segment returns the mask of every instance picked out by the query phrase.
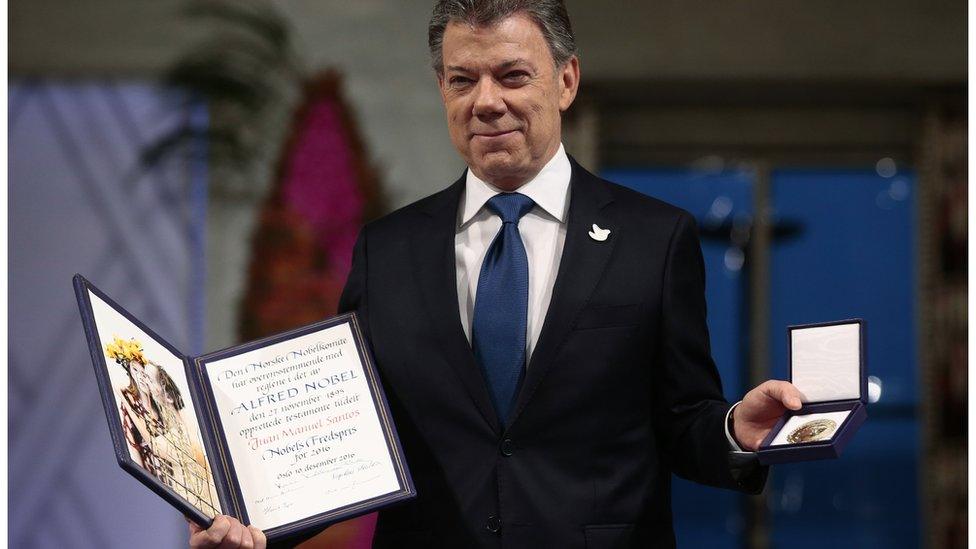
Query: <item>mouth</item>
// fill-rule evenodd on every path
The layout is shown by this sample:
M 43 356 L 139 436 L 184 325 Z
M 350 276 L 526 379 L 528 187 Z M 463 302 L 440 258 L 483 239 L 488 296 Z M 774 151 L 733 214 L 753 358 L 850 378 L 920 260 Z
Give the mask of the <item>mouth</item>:
M 498 138 L 510 135 L 515 133 L 519 130 L 509 130 L 505 131 L 498 131 L 476 132 L 472 134 L 472 137 L 491 138 Z

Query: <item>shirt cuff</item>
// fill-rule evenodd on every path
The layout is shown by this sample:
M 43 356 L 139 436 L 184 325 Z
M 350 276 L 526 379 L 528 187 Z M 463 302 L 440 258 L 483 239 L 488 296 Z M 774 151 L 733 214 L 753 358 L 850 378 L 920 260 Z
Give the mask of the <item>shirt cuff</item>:
M 725 420 L 725 435 L 732 451 L 739 452 L 747 452 L 737 443 L 730 430 L 730 422 L 733 411 L 742 401 L 738 401 L 729 408 Z

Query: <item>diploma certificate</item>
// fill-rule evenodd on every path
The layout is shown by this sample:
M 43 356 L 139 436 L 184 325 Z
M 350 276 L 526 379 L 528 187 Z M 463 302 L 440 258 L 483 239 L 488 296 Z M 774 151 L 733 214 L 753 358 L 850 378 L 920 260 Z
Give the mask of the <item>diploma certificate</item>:
M 378 381 L 366 369 L 351 322 L 340 322 L 310 329 L 274 344 L 261 344 L 252 350 L 227 356 L 223 353 L 197 359 L 212 395 L 224 439 L 250 523 L 265 530 L 401 491 L 399 471 L 404 468 L 391 446 L 383 425 L 391 425 L 383 406 L 378 406 L 373 395 Z
M 271 337 L 197 357 L 184 355 L 78 274 L 73 281 L 117 458 L 121 467 L 201 526 L 207 527 L 217 514 L 226 514 L 263 530 L 271 542 L 321 529 L 334 522 L 367 513 L 393 503 L 413 498 L 416 494 L 372 358 L 354 313 L 342 315 Z

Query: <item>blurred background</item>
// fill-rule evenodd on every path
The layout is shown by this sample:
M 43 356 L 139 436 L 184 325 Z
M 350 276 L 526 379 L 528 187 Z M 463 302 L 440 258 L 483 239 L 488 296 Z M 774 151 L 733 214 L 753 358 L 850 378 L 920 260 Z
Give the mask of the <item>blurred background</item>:
M 349 266 L 351 246 L 361 223 L 449 185 L 464 169 L 449 140 L 425 44 L 431 1 L 187 0 L 12 0 L 9 4 L 8 174 L 9 184 L 9 541 L 15 547 L 172 547 L 186 544 L 186 525 L 178 513 L 117 468 L 69 280 L 79 271 L 188 355 L 210 351 L 332 315 Z M 967 278 L 967 4 L 961 0 L 765 1 L 702 4 L 668 0 L 628 3 L 568 0 L 582 61 L 582 89 L 564 124 L 566 149 L 593 172 L 690 210 L 702 228 L 713 351 L 730 401 L 762 379 L 786 377 L 786 326 L 858 316 L 868 321 L 869 420 L 839 460 L 776 466 L 763 496 L 749 497 L 675 481 L 673 498 L 679 546 L 724 548 L 813 547 L 964 547 L 966 542 Z M 368 547 L 373 518 L 367 517 L 331 528 L 308 546 Z

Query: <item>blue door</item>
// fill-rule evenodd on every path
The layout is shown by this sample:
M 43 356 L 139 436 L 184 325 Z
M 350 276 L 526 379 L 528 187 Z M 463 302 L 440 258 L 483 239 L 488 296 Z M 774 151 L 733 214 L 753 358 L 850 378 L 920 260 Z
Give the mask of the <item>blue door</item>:
M 772 197 L 776 219 L 799 224 L 798 238 L 780 242 L 771 249 L 771 360 L 774 378 L 786 377 L 786 325 L 859 316 L 867 321 L 867 352 L 872 398 L 878 400 L 868 406 L 869 419 L 838 460 L 775 466 L 767 491 L 770 513 L 772 547 L 814 548 L 831 547 L 884 548 L 917 547 L 920 543 L 918 483 L 919 425 L 917 415 L 914 248 L 914 174 L 881 177 L 873 170 L 781 170 L 773 173 Z

